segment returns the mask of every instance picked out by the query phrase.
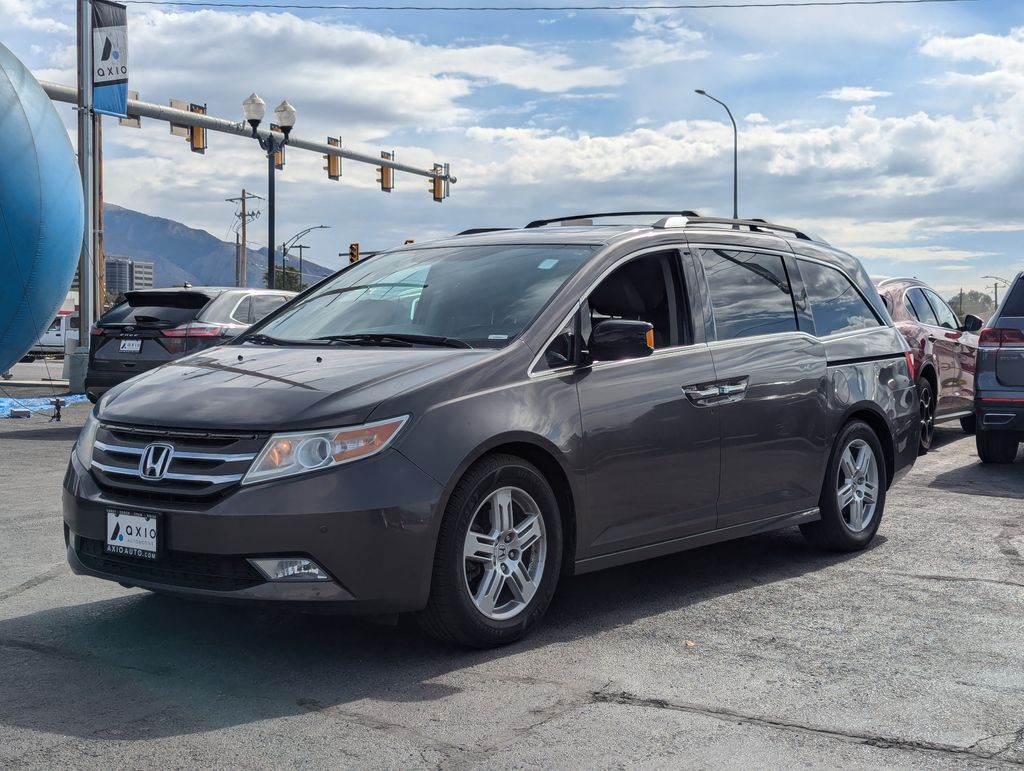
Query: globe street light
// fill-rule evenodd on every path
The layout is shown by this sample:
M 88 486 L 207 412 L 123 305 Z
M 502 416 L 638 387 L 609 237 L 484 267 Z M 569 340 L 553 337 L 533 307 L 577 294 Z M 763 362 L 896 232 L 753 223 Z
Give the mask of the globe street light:
M 273 289 L 275 285 L 275 162 L 275 154 L 287 143 L 290 132 L 296 122 L 296 109 L 285 100 L 273 111 L 283 136 L 279 139 L 275 136 L 277 132 L 271 130 L 264 139 L 257 130 L 265 115 L 266 103 L 254 92 L 242 102 L 244 117 L 251 127 L 253 136 L 267 155 L 268 163 L 268 262 L 267 287 Z
M 738 134 L 737 125 L 729 108 L 724 102 L 712 96 L 702 89 L 697 89 L 695 92 L 712 100 L 724 107 L 732 123 L 734 131 L 734 162 L 733 207 L 733 219 L 738 219 Z

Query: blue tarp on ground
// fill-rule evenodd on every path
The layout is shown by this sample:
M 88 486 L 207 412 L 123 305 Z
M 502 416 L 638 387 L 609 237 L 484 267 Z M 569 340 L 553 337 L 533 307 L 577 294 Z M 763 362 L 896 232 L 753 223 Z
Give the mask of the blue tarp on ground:
M 52 397 L 27 397 L 23 398 L 5 397 L 0 397 L 0 418 L 9 418 L 11 408 L 26 408 L 33 412 L 43 411 L 51 415 L 53 408 Z M 60 399 L 63 406 L 88 400 L 84 393 L 75 395 L 63 395 L 56 397 Z

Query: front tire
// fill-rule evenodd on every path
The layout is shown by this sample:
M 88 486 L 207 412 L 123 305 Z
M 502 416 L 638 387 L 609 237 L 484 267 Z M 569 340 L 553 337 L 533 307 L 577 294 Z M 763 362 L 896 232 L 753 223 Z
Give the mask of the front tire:
M 827 469 L 819 502 L 821 517 L 819 521 L 801 525 L 801 532 L 813 545 L 836 551 L 849 552 L 865 549 L 878 530 L 885 506 L 887 482 L 885 462 L 880 443 L 874 431 L 864 422 L 856 420 L 847 424 L 837 437 Z
M 522 639 L 541 619 L 551 602 L 561 570 L 562 546 L 561 516 L 556 496 L 540 470 L 517 455 L 498 454 L 484 458 L 469 469 L 453 491 L 442 520 L 428 605 L 418 616 L 419 625 L 430 635 L 442 641 L 477 648 L 492 648 Z
M 1011 436 L 997 432 L 981 430 L 976 433 L 976 446 L 980 460 L 984 463 L 1006 464 L 1014 462 L 1017 454 L 1019 442 Z

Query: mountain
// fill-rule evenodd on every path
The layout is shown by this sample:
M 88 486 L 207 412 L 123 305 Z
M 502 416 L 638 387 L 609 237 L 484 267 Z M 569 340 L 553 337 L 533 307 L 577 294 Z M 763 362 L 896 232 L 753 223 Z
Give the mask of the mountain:
M 106 204 L 104 211 L 104 251 L 107 256 L 121 256 L 154 263 L 154 285 L 158 287 L 178 285 L 188 282 L 195 285 L 234 286 L 235 244 L 223 241 L 205 231 L 192 228 L 173 220 L 152 216 L 111 204 Z M 249 249 L 247 268 L 247 286 L 265 287 L 266 249 Z M 335 272 L 305 258 L 303 262 L 304 281 L 310 283 Z M 289 265 L 298 264 L 289 257 Z

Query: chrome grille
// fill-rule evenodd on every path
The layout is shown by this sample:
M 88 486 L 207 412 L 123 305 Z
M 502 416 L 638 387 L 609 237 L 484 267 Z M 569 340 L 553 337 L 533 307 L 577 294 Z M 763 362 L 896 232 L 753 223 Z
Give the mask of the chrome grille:
M 94 446 L 92 469 L 97 480 L 104 488 L 124 496 L 159 497 L 167 499 L 179 498 L 188 500 L 203 499 L 220 495 L 239 483 L 269 436 L 265 433 L 251 432 L 211 432 L 115 425 L 105 423 L 100 426 Z M 165 473 L 160 480 L 147 479 L 143 474 L 143 457 L 147 447 L 154 443 L 170 445 L 174 451 Z

